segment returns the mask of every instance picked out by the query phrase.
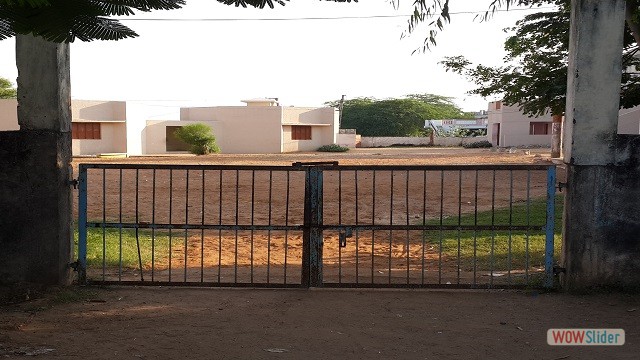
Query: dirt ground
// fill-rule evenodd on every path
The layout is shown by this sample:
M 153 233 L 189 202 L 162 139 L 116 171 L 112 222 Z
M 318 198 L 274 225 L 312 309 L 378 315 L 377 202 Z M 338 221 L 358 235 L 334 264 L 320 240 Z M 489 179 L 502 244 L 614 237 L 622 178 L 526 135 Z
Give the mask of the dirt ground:
M 314 290 L 222 289 L 174 287 L 72 287 L 14 305 L 0 305 L 0 358 L 17 358 L 32 356 L 44 359 L 183 359 L 531 359 L 637 359 L 640 351 L 640 298 L 636 295 L 608 294 L 574 295 L 517 291 L 313 289 Z M 531 163 L 544 162 L 548 152 L 539 157 L 533 155 L 494 153 L 484 150 L 465 151 L 453 149 L 361 149 L 340 156 L 340 164 L 434 164 Z M 623 328 L 626 332 L 626 345 L 614 347 L 560 347 L 546 345 L 547 328 L 576 328 Z M 221 155 L 206 158 L 182 157 L 119 159 L 115 162 L 195 163 L 285 165 L 295 161 L 334 160 L 334 154 L 292 154 L 288 155 L 249 156 Z M 404 208 L 405 215 L 414 215 L 421 204 L 421 200 Z M 369 220 L 388 221 L 387 214 L 369 212 Z M 195 207 L 196 217 L 209 216 L 206 210 Z M 76 159 L 74 166 L 81 162 L 106 161 L 91 159 Z M 458 198 L 448 214 L 457 213 Z M 131 193 L 125 190 L 125 201 L 131 204 Z M 345 196 L 355 196 L 352 190 L 345 190 Z M 399 189 L 399 198 L 408 190 Z M 207 220 L 216 221 L 215 212 Z M 347 209 L 344 217 L 352 216 Z M 157 207 L 167 210 L 165 204 Z M 399 217 L 400 224 L 407 219 Z
M 408 359 L 637 359 L 640 348 L 640 297 L 616 294 L 579 296 L 510 291 L 422 290 L 281 290 L 154 288 L 110 288 L 78 289 L 17 305 L 0 307 L 0 357 L 12 359 L 30 355 L 45 359 Z M 623 346 L 550 346 L 545 342 L 548 328 L 623 328 L 627 339 Z
M 236 171 L 216 171 L 150 170 L 106 170 L 94 170 L 89 170 L 88 193 L 88 217 L 90 221 L 121 222 L 250 225 L 301 225 L 303 220 L 304 177 L 302 172 Z M 512 203 L 543 197 L 546 193 L 546 171 L 540 171 L 488 171 L 472 172 L 400 172 L 364 171 L 326 172 L 324 179 L 324 224 L 418 224 L 428 220 L 508 207 Z M 148 279 L 151 268 L 155 279 L 169 280 L 169 265 L 175 275 L 184 267 L 196 281 L 207 270 L 214 279 L 222 269 L 251 265 L 256 277 L 264 277 L 265 265 L 283 274 L 285 257 L 288 265 L 300 266 L 301 258 L 301 232 L 290 232 L 286 240 L 282 232 L 258 232 L 224 233 L 221 239 L 217 231 L 197 231 L 187 234 L 189 246 L 173 246 L 170 256 L 163 254 L 142 264 Z M 382 149 L 356 149 L 346 153 L 307 153 L 264 155 L 237 155 L 142 157 L 123 159 L 103 159 L 79 158 L 72 163 L 76 169 L 79 163 L 204 164 L 229 165 L 290 165 L 294 162 L 337 161 L 342 165 L 548 164 L 548 151 L 534 149 L 531 154 L 492 152 L 486 149 L 468 150 L 445 148 L 386 148 Z M 385 279 L 392 272 L 400 272 L 399 281 L 403 281 L 403 269 L 409 268 L 412 277 L 422 277 L 421 267 L 424 262 L 440 263 L 438 250 L 432 247 L 423 249 L 422 232 L 395 232 L 392 239 L 384 233 L 358 235 L 357 245 L 352 238 L 345 249 L 339 249 L 337 232 L 326 231 L 325 236 L 325 266 L 330 267 L 340 263 L 346 273 L 353 273 L 354 261 L 364 262 L 363 270 Z M 111 269 L 105 272 L 113 280 L 117 273 Z M 528 270 L 540 271 L 539 264 Z M 299 276 L 299 272 L 290 271 L 289 275 Z M 454 282 L 460 279 L 446 279 Z

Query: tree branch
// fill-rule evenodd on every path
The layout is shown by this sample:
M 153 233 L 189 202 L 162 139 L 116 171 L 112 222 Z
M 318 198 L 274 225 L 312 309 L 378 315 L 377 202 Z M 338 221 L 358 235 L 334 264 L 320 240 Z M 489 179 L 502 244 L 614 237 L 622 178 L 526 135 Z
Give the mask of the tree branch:
M 638 17 L 637 15 L 640 4 L 640 0 L 626 0 L 625 18 L 626 22 L 635 40 L 636 44 L 640 45 L 640 24 L 638 21 Z

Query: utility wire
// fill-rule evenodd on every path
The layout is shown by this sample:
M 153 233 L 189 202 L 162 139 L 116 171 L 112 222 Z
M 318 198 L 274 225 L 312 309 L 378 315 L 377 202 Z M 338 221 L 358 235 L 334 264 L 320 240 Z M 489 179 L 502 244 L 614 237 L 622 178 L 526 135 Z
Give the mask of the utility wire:
M 309 17 L 287 18 L 192 18 L 114 18 L 119 21 L 168 21 L 191 22 L 218 22 L 241 21 L 285 21 L 328 20 L 343 20 L 366 19 L 393 18 L 410 17 L 411 13 L 407 15 L 382 15 L 360 16 L 325 17 Z M 531 11 L 556 9 L 553 7 L 537 7 L 533 8 L 501 9 L 495 10 L 495 12 Z M 463 11 L 459 12 L 451 12 L 450 15 L 471 14 L 483 14 L 487 11 Z

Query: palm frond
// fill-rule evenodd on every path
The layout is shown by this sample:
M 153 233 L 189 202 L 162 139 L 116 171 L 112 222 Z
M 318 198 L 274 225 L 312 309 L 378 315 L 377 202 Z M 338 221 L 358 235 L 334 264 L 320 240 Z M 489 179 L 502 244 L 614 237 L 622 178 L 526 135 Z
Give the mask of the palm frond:
M 129 28 L 121 24 L 119 21 L 103 17 L 81 16 L 76 19 L 71 33 L 75 34 L 78 39 L 82 41 L 91 41 L 95 39 L 104 40 L 121 40 L 121 39 L 137 37 L 139 35 Z
M 290 1 L 288 0 L 217 0 L 217 1 L 226 5 L 234 5 L 237 7 L 241 6 L 245 8 L 249 5 L 253 7 L 259 8 L 263 8 L 268 5 L 270 8 L 274 8 L 274 2 L 280 5 L 285 5 L 285 1 Z
M 112 7 L 113 8 L 120 8 L 124 7 L 146 12 L 154 10 L 173 10 L 181 8 L 185 4 L 185 0 L 93 0 L 97 3 L 103 3 L 106 8 Z M 108 15 L 117 15 L 109 13 Z M 117 14 L 121 16 L 125 14 Z

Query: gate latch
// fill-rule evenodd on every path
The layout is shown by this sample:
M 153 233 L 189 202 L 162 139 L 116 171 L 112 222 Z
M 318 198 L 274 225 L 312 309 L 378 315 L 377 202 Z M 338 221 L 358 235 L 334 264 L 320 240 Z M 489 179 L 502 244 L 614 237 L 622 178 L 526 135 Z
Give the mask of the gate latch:
M 353 233 L 351 228 L 345 228 L 339 232 L 339 246 L 344 248 L 345 247 L 347 242 L 346 239 L 353 236 Z
M 73 262 L 67 265 L 69 266 L 69 267 L 73 269 L 74 272 L 77 272 L 78 270 L 79 265 L 79 261 L 74 261 L 76 262 Z
M 564 188 L 568 187 L 567 186 L 567 183 L 563 182 L 558 182 L 558 187 L 557 185 L 559 192 L 562 192 Z

